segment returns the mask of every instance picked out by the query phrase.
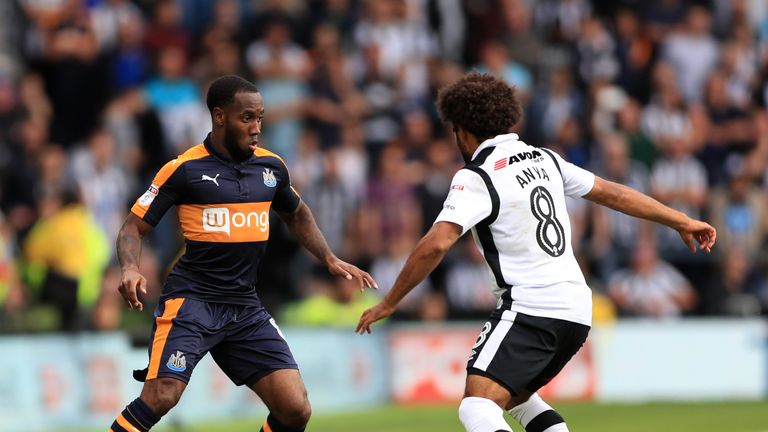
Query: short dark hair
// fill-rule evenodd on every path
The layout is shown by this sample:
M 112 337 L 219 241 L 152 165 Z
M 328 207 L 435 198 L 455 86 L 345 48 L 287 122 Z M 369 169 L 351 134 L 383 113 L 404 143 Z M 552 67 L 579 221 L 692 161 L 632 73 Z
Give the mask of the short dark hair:
M 240 92 L 246 92 L 259 93 L 257 87 L 249 81 L 237 75 L 227 75 L 219 78 L 212 82 L 208 90 L 206 98 L 206 103 L 209 110 L 212 114 L 214 107 L 224 107 L 232 103 L 236 94 Z
M 506 133 L 520 120 L 522 109 L 514 87 L 509 85 L 501 79 L 489 74 L 474 72 L 463 75 L 459 80 L 439 90 L 437 101 L 437 108 L 441 118 L 444 122 L 448 122 L 471 133 L 481 141 Z

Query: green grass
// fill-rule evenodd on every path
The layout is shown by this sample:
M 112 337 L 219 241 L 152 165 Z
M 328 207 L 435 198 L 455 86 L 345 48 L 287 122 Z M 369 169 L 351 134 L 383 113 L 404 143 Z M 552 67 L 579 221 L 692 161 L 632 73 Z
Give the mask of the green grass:
M 724 432 L 768 432 L 768 401 L 762 402 L 680 403 L 626 404 L 603 404 L 581 403 L 555 404 L 556 409 L 565 417 L 572 432 L 697 432 L 701 431 Z M 431 432 L 435 431 L 454 432 L 463 432 L 454 406 L 439 406 L 407 407 L 388 406 L 380 408 L 351 413 L 313 416 L 308 428 L 308 432 Z M 260 419 L 208 424 L 185 428 L 159 428 L 157 432 L 224 432 L 257 431 L 260 426 Z M 514 432 L 522 432 L 520 425 L 510 419 Z

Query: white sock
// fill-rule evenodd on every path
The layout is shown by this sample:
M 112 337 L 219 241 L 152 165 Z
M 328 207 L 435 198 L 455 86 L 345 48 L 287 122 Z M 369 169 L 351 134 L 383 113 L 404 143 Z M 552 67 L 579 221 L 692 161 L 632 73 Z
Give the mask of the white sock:
M 477 397 L 466 397 L 461 402 L 459 409 L 459 417 L 467 432 L 483 432 L 510 431 L 511 429 L 504 419 L 503 415 L 504 411 L 495 403 L 489 399 Z
M 536 393 L 534 393 L 527 401 L 507 411 L 526 429 L 526 432 L 569 432 L 565 422 L 561 416 Z

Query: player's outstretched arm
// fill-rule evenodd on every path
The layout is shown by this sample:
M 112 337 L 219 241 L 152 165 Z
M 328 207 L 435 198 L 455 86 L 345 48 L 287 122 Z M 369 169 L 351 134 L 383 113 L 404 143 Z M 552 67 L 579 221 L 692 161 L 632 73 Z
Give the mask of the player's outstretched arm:
M 360 334 L 371 333 L 371 324 L 392 314 L 401 300 L 419 283 L 429 275 L 443 258 L 446 253 L 462 234 L 462 227 L 451 222 L 439 222 L 434 224 L 427 234 L 422 238 L 411 253 L 391 289 L 377 305 L 363 312 L 355 331 Z
M 659 202 L 651 197 L 624 185 L 609 181 L 596 176 L 594 185 L 591 191 L 584 196 L 586 199 L 629 215 L 645 219 L 666 225 L 678 231 L 683 241 L 692 252 L 696 253 L 696 242 L 701 249 L 709 253 L 716 240 L 716 232 L 715 228 L 704 222 L 692 218 Z
M 121 280 L 118 290 L 130 309 L 136 308 L 140 311 L 143 310 L 143 304 L 137 299 L 137 290 L 146 295 L 146 278 L 139 272 L 139 263 L 142 238 L 152 230 L 152 226 L 147 223 L 134 214 L 130 212 L 117 236 L 116 247 L 117 256 L 121 267 Z
M 358 280 L 361 292 L 368 288 L 378 288 L 377 284 L 369 274 L 355 266 L 339 259 L 330 249 L 314 218 L 310 208 L 301 200 L 298 206 L 292 213 L 277 212 L 278 214 L 301 244 L 318 259 L 325 264 L 331 274 L 343 277 L 349 280 L 354 279 Z

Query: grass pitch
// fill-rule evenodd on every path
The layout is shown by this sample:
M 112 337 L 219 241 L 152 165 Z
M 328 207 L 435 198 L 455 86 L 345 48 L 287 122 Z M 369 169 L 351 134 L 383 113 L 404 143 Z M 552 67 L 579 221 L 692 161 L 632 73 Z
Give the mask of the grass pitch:
M 757 402 L 680 403 L 618 404 L 570 403 L 555 404 L 555 408 L 564 416 L 572 432 L 694 432 L 707 431 L 730 432 L 768 432 L 768 401 Z M 351 413 L 330 415 L 318 414 L 313 416 L 307 431 L 312 432 L 434 432 L 463 432 L 454 406 L 432 406 L 410 407 L 387 406 L 379 408 Z M 223 432 L 256 431 L 261 425 L 262 419 L 245 420 L 176 428 L 161 428 L 161 432 Z M 513 420 L 508 418 L 514 432 L 523 432 L 522 427 Z

